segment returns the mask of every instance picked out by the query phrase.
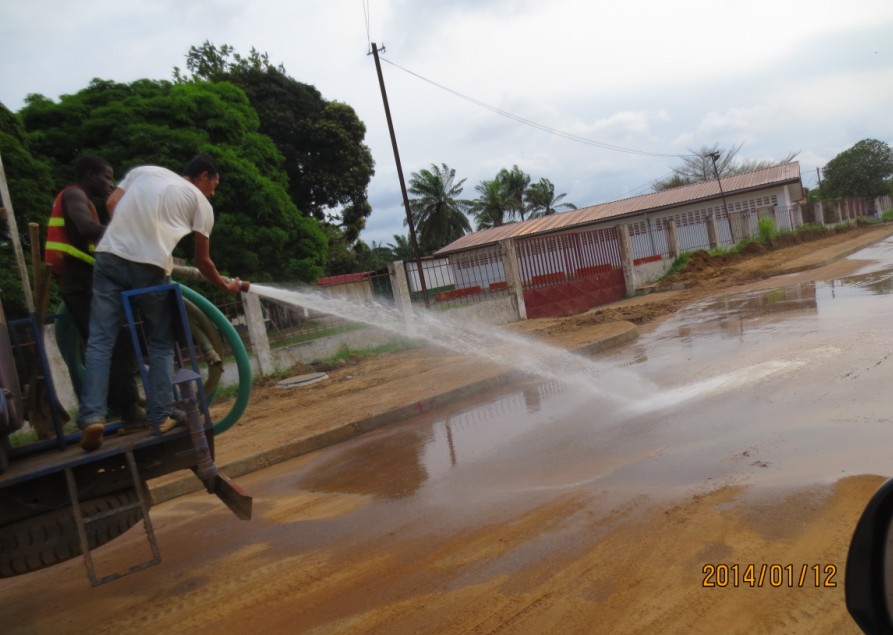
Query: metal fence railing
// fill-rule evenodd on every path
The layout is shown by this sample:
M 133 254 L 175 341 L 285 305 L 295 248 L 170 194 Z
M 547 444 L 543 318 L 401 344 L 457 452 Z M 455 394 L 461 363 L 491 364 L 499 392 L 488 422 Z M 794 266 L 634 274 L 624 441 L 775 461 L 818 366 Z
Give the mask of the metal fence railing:
M 522 284 L 526 288 L 541 287 L 597 275 L 622 268 L 617 229 L 613 228 L 569 232 L 552 235 L 519 239 L 515 244 Z
M 792 231 L 804 225 L 804 214 L 800 205 L 796 203 L 788 206 L 776 205 L 738 209 L 709 208 L 702 210 L 675 213 L 657 217 L 647 217 L 642 220 L 631 220 L 628 224 L 635 265 L 654 257 L 668 257 L 670 252 L 669 225 L 671 221 L 676 225 L 677 251 L 682 253 L 700 250 L 709 250 L 715 246 L 729 247 L 745 240 L 757 238 L 760 234 L 759 223 L 761 218 L 770 218 L 776 231 Z M 712 245 L 708 225 L 712 215 L 716 231 L 716 244 Z
M 421 261 L 421 269 L 428 295 L 428 304 L 440 309 L 467 305 L 506 295 L 508 291 L 503 261 L 503 255 L 498 245 L 456 253 L 444 258 L 426 258 Z M 424 301 L 417 263 L 413 261 L 405 263 L 407 277 L 411 298 L 414 303 Z

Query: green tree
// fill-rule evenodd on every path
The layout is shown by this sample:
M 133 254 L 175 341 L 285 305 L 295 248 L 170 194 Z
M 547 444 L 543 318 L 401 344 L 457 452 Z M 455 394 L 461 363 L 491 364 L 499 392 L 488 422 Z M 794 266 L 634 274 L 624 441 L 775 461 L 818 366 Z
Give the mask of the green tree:
M 531 180 L 530 176 L 522 171 L 517 165 L 513 165 L 512 170 L 502 169 L 495 178 L 503 192 L 503 197 L 510 217 L 518 216 L 523 222 L 527 208 L 524 197 Z
M 469 221 L 465 214 L 470 202 L 460 199 L 465 179 L 455 182 L 455 170 L 442 163 L 440 167 L 432 163 L 431 168 L 412 173 L 409 184 L 409 192 L 416 197 L 409 200 L 420 249 L 425 254 L 430 254 L 459 238 L 471 229 Z
M 325 276 L 332 276 L 358 272 L 362 271 L 357 254 L 357 248 L 361 241 L 351 245 L 346 241 L 344 233 L 335 225 L 324 223 L 322 227 L 327 239 L 327 260 L 325 272 Z
M 410 237 L 402 235 L 397 234 L 393 235 L 394 241 L 393 243 L 388 243 L 387 247 L 391 250 L 393 256 L 393 260 L 409 261 L 415 259 L 415 254 L 409 238 Z
M 120 176 L 139 163 L 162 165 L 178 171 L 195 152 L 206 152 L 215 156 L 221 168 L 221 183 L 214 200 L 216 221 L 212 243 L 213 256 L 220 269 L 257 281 L 315 281 L 323 272 L 327 242 L 316 221 L 301 214 L 289 198 L 282 156 L 269 138 L 258 132 L 258 118 L 243 90 L 227 82 L 194 82 L 178 84 L 142 79 L 127 85 L 96 79 L 85 89 L 54 102 L 38 95 L 30 96 L 21 114 L 34 154 L 52 163 L 57 188 L 71 177 L 61 178 L 76 157 L 88 151 L 107 158 Z M 187 239 L 175 255 L 186 258 L 193 252 Z
M 358 259 L 361 265 L 361 271 L 379 271 L 387 268 L 388 264 L 394 259 L 392 250 L 377 240 L 367 246 L 362 240 L 356 243 L 363 246 L 362 252 L 358 250 Z
M 477 231 L 505 224 L 508 211 L 508 204 L 505 190 L 497 179 L 480 182 L 475 188 L 479 196 L 471 202 L 470 211 L 475 217 Z
M 38 222 L 44 226 L 52 208 L 55 192 L 49 165 L 35 158 L 31 153 L 24 129 L 18 118 L 0 102 L 0 152 L 11 200 L 1 202 L 0 206 L 12 206 L 23 250 L 30 250 L 28 222 Z M 17 260 L 14 252 L 8 223 L 0 220 L 0 288 L 6 319 L 16 319 L 27 316 L 27 309 Z M 68 165 L 68 180 L 73 180 L 73 165 Z M 26 264 L 31 262 L 30 253 L 24 254 Z
M 824 171 L 824 177 L 821 188 L 823 197 L 828 198 L 853 197 L 873 198 L 880 195 L 893 193 L 893 150 L 887 143 L 873 139 L 865 139 L 839 154 L 829 162 Z
M 791 152 L 779 161 L 763 160 L 738 160 L 737 156 L 743 144 L 733 145 L 728 150 L 720 148 L 717 142 L 710 146 L 703 146 L 697 150 L 689 149 L 690 155 L 681 157 L 682 161 L 680 165 L 671 168 L 672 174 L 668 178 L 656 180 L 652 184 L 653 191 L 660 191 L 672 188 L 707 181 L 714 180 L 718 177 L 725 177 L 745 173 L 791 162 L 800 152 Z M 713 156 L 717 157 L 714 166 Z
M 372 210 L 367 200 L 367 188 L 375 169 L 371 152 L 364 142 L 366 128 L 351 107 L 342 103 L 325 100 L 315 87 L 299 82 L 288 75 L 282 65 L 273 67 L 266 53 L 258 53 L 253 47 L 248 57 L 242 57 L 229 45 L 216 46 L 207 41 L 200 47 L 191 47 L 187 56 L 186 68 L 193 74 L 188 77 L 175 68 L 174 77 L 181 83 L 197 79 L 231 82 L 245 91 L 259 118 L 261 132 L 271 138 L 284 157 L 283 167 L 288 177 L 288 194 L 300 211 L 319 220 L 327 219 L 343 228 L 350 242 L 356 240 Z
M 539 181 L 530 185 L 525 192 L 525 202 L 527 206 L 530 218 L 533 218 L 555 214 L 561 209 L 568 210 L 578 209 L 573 203 L 566 203 L 560 202 L 566 197 L 566 193 L 555 195 L 555 185 L 547 178 L 541 178 Z

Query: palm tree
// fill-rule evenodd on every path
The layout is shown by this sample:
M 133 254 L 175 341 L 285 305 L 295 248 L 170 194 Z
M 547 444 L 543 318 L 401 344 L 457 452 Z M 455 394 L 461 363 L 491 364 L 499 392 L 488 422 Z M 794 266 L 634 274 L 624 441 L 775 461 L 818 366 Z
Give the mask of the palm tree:
M 530 218 L 533 218 L 555 214 L 561 209 L 568 210 L 578 209 L 573 203 L 563 203 L 559 202 L 566 196 L 566 192 L 556 196 L 554 184 L 548 178 L 541 178 L 538 182 L 530 185 L 525 192 L 525 200 Z
M 479 194 L 478 198 L 472 201 L 470 209 L 476 220 L 476 228 L 480 230 L 505 224 L 505 217 L 507 213 L 507 205 L 503 189 L 497 179 L 487 181 L 483 181 L 474 188 Z
M 464 179 L 454 184 L 455 170 L 442 163 L 440 167 L 432 164 L 430 169 L 424 169 L 417 173 L 412 173 L 409 185 L 409 192 L 416 197 L 410 200 L 410 206 L 417 231 L 420 249 L 425 253 L 429 254 L 459 238 L 471 229 L 469 221 L 465 214 L 470 202 L 457 198 L 461 195 Z
M 394 260 L 411 261 L 415 256 L 415 254 L 408 236 L 398 235 L 393 235 L 394 243 L 388 243 L 387 247 L 389 248 L 393 256 Z
M 523 172 L 517 165 L 513 165 L 513 169 L 509 170 L 503 168 L 497 175 L 496 180 L 502 188 L 507 206 L 508 212 L 511 216 L 518 215 L 523 222 L 526 210 L 524 203 L 524 195 L 530 183 L 530 176 Z

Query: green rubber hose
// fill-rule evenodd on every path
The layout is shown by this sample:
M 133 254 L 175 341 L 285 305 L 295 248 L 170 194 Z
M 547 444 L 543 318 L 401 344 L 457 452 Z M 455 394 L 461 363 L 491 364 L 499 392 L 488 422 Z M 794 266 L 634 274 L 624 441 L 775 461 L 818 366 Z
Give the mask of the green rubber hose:
M 250 397 L 253 380 L 253 376 L 249 358 L 241 338 L 229 320 L 214 304 L 196 292 L 181 284 L 181 291 L 183 296 L 197 306 L 211 321 L 229 345 L 235 358 L 238 376 L 238 391 L 236 399 L 230 411 L 219 421 L 213 424 L 214 435 L 220 434 L 235 424 L 246 408 Z
M 196 292 L 181 284 L 182 295 L 206 317 L 232 350 L 236 362 L 239 387 L 235 402 L 229 412 L 220 420 L 213 423 L 214 435 L 220 434 L 234 425 L 247 407 L 253 382 L 253 377 L 249 357 L 242 341 L 232 324 L 215 305 Z M 82 360 L 83 342 L 76 327 L 61 303 L 56 313 L 61 314 L 54 324 L 57 344 L 69 370 L 70 377 L 78 395 L 83 373 Z M 216 391 L 217 383 L 210 374 L 207 395 L 209 404 Z M 216 348 L 217 338 L 212 336 Z
M 185 305 L 194 343 L 198 352 L 202 353 L 207 364 L 207 375 L 203 382 L 203 386 L 208 403 L 211 404 L 214 400 L 219 382 L 223 372 L 224 343 L 219 331 L 212 323 L 205 313 L 192 302 L 184 298 Z

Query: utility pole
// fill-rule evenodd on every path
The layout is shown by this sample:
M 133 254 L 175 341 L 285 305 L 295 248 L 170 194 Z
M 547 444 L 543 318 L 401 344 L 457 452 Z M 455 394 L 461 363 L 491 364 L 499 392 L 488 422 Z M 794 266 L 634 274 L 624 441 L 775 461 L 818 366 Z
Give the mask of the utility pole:
M 409 229 L 410 239 L 416 258 L 417 270 L 426 308 L 429 308 L 429 301 L 424 272 L 422 268 L 421 255 L 417 240 L 401 163 L 384 82 L 378 53 L 385 50 L 383 45 L 380 50 L 374 41 L 371 45 L 371 52 L 374 58 L 389 131 L 396 164 L 397 172 L 406 214 L 406 219 Z
M 728 222 L 731 240 L 734 244 L 735 240 L 731 219 L 729 215 L 725 197 L 718 172 L 716 162 L 720 156 L 720 152 L 714 152 L 709 155 L 712 160 L 714 172 L 719 188 L 720 193 L 723 203 L 723 210 L 726 214 Z

